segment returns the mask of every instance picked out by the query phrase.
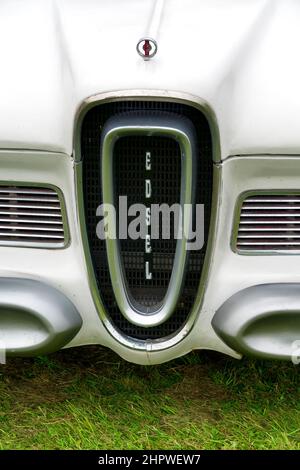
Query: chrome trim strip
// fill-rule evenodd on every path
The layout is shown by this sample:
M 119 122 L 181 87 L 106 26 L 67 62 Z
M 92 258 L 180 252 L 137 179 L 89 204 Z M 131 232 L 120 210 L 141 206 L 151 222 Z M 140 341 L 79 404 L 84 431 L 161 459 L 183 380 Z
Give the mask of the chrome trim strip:
M 272 203 L 276 202 L 277 203 L 292 202 L 296 202 L 300 203 L 300 197 L 298 198 L 289 198 L 283 199 L 285 198 L 280 199 L 276 198 L 277 199 L 268 198 L 270 199 L 256 198 L 249 198 L 246 200 L 250 203 L 256 203 L 260 202 L 265 203 Z
M 242 208 L 242 210 L 240 216 L 245 218 L 246 217 L 250 218 L 251 216 L 252 218 L 259 217 L 272 217 L 270 218 L 277 217 L 287 217 L 287 215 L 291 217 L 300 217 L 300 213 L 299 212 L 293 213 L 295 212 L 287 214 L 284 210 L 284 212 L 276 213 L 273 214 L 268 212 L 266 213 L 256 213 L 248 212 L 244 213 Z
M 274 238 L 277 239 L 281 239 L 288 238 L 286 239 L 295 238 L 300 238 L 300 235 L 287 235 L 283 234 L 269 235 L 266 237 L 267 236 L 260 234 L 256 235 L 250 234 L 252 235 L 247 235 L 241 234 L 240 236 L 239 234 L 239 239 L 260 239 L 260 238 L 264 239 L 266 238 L 270 239 Z M 281 231 L 285 231 L 283 228 Z M 257 243 L 260 245 L 263 243 Z M 290 243 L 288 244 L 292 244 L 294 243 Z M 255 243 L 250 243 L 253 244 Z
M 211 260 L 213 256 L 219 215 L 219 196 L 221 189 L 221 165 L 217 164 L 213 165 L 213 189 L 210 225 L 205 258 L 198 290 L 194 304 L 189 316 L 182 328 L 172 335 L 156 340 L 141 340 L 124 335 L 111 321 L 107 315 L 99 293 L 92 262 L 86 228 L 83 192 L 81 152 L 81 146 L 80 142 L 82 122 L 86 114 L 92 107 L 113 101 L 135 100 L 146 101 L 171 101 L 185 104 L 200 110 L 205 116 L 209 124 L 213 145 L 213 162 L 221 162 L 220 139 L 216 117 L 213 111 L 205 101 L 195 96 L 179 92 L 173 92 L 146 90 L 121 91 L 99 94 L 86 99 L 78 109 L 74 129 L 74 154 L 75 186 L 77 205 L 77 222 L 80 226 L 89 284 L 95 307 L 104 326 L 111 336 L 123 346 L 130 349 L 148 353 L 162 351 L 173 347 L 185 339 L 192 330 L 202 305 L 211 267 Z
M 292 232 L 296 231 L 300 231 L 300 228 L 295 228 L 297 227 L 292 228 L 286 227 L 288 228 L 280 228 L 276 227 L 268 228 L 255 228 L 251 227 L 247 228 L 241 227 L 239 229 L 239 233 L 244 231 L 247 232 L 269 232 L 267 231 L 274 232 L 272 231 L 285 232 L 292 231 Z M 243 235 L 242 235 L 239 237 L 243 237 Z M 284 224 L 284 222 L 281 223 Z M 1 218 L 0 221 L 1 223 Z
M 252 219 L 246 220 L 241 219 L 240 222 L 241 225 L 248 225 L 253 224 L 254 220 Z M 280 220 L 272 220 L 272 225 L 275 224 L 282 225 L 286 223 L 286 219 L 282 219 Z M 261 220 L 255 220 L 255 224 L 258 225 L 265 225 L 266 223 L 265 221 Z M 295 220 L 294 219 L 293 224 L 300 224 L 300 222 L 299 220 Z
M 287 243 L 285 242 L 245 242 L 239 242 L 238 245 L 241 246 L 245 245 L 246 246 L 282 246 L 286 247 L 291 246 L 296 246 L 300 245 L 300 242 Z M 281 251 L 281 248 L 279 248 L 277 249 Z M 257 250 L 260 251 L 264 251 L 263 249 L 261 250 Z
M 254 205 L 246 203 L 245 203 L 242 210 L 243 212 L 247 213 L 249 213 L 244 211 L 255 210 L 271 210 L 269 211 L 278 210 L 299 210 L 300 208 L 300 206 L 290 205 L 268 206 L 262 205 Z
M 40 203 L 38 202 L 55 203 L 59 203 L 59 201 L 58 197 L 56 198 L 38 198 L 31 196 L 33 197 L 22 197 L 21 201 L 29 202 L 36 203 L 34 202 Z M 14 197 L 15 196 L 0 196 L 0 198 L 2 201 L 6 201 L 10 200 L 15 201 L 20 201 L 20 200 L 21 194 L 16 192 L 15 193 L 20 195 L 20 196 Z
M 3 215 L 17 215 L 19 214 L 25 216 L 35 216 L 44 217 L 61 218 L 61 216 L 60 214 L 50 213 L 45 213 L 47 212 L 42 213 L 30 212 L 14 211 L 4 210 L 0 210 L 0 214 Z
M 61 223 L 61 227 L 55 228 L 57 227 L 50 227 L 44 226 L 40 227 L 38 226 L 32 227 L 25 225 L 17 225 L 22 223 L 18 220 L 14 219 L 8 219 L 8 222 L 12 222 L 8 225 L 1 225 L 2 221 L 0 217 L 0 229 L 5 230 L 12 229 L 30 231 L 34 232 L 39 231 L 46 232 L 50 231 L 57 232 L 63 232 L 62 224 Z M 14 225 L 10 224 L 14 222 L 18 222 L 18 224 Z M 50 238 L 52 237 L 47 237 Z
M 59 215 L 60 213 L 60 207 L 56 206 L 48 206 L 36 205 L 22 204 L 20 201 L 20 204 L 11 204 L 7 203 L 1 204 L 0 202 L 0 208 L 10 208 L 10 207 L 14 208 L 29 209 L 48 210 L 48 209 L 57 211 Z
M 51 220 L 31 219 L 24 219 L 9 217 L 10 218 L 1 217 L 0 215 L 0 223 L 5 222 L 11 222 L 9 223 L 17 222 L 21 224 L 23 223 L 26 224 L 50 225 L 54 225 L 63 226 L 63 223 L 61 219 L 56 221 L 57 220 Z M 17 213 L 14 213 L 6 212 L 5 214 L 13 215 Z M 53 228 L 53 230 L 61 230 L 58 228 Z
M 51 235 L 51 236 L 43 234 L 39 234 L 15 233 L 0 232 L 0 236 L 5 236 L 8 238 L 15 237 L 34 238 L 48 238 L 64 239 L 64 236 L 62 235 Z
M 54 197 L 53 192 L 51 191 L 44 191 L 40 190 L 33 191 L 29 189 L 27 190 L 21 190 L 17 189 L 13 191 L 14 193 L 19 194 L 37 195 L 49 195 Z M 3 194 L 10 193 L 10 191 L 6 189 L 0 189 L 0 194 Z

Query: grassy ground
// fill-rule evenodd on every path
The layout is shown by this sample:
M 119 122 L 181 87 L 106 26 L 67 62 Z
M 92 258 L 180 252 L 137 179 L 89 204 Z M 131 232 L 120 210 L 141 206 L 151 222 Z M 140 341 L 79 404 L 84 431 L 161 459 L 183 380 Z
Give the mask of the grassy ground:
M 154 367 L 143 367 L 124 362 L 111 352 L 99 347 L 88 347 L 64 351 L 51 356 L 32 359 L 10 359 L 6 366 L 0 366 L 0 449 L 159 449 L 300 449 L 300 380 L 299 369 L 291 364 L 274 363 L 249 360 L 237 361 L 215 354 L 196 352 L 173 362 Z

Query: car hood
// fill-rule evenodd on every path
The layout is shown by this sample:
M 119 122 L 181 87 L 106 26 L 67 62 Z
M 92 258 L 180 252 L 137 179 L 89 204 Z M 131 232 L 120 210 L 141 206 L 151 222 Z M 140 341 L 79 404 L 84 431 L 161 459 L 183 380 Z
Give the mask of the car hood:
M 53 150 L 71 154 L 76 113 L 83 101 L 91 95 L 128 90 L 174 92 L 192 95 L 206 101 L 215 112 L 220 131 L 222 157 L 238 154 L 275 153 L 298 154 L 300 146 L 300 67 L 298 59 L 300 39 L 300 1 L 294 0 L 166 0 L 158 5 L 152 0 L 42 0 L 28 0 L 24 3 L 17 0 L 2 0 L 0 6 L 0 33 L 1 55 L 0 90 L 0 147 Z M 136 53 L 137 40 L 153 33 L 158 44 L 158 53 L 147 63 Z M 161 8 L 161 15 L 157 16 L 157 8 Z

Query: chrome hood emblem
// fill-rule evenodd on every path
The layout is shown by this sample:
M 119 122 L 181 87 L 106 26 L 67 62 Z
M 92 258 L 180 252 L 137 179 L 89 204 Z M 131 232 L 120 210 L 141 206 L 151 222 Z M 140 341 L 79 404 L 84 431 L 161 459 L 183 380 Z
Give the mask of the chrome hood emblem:
M 154 39 L 147 37 L 148 38 L 143 38 L 139 40 L 136 47 L 138 54 L 145 60 L 149 60 L 156 55 L 157 51 L 157 43 Z

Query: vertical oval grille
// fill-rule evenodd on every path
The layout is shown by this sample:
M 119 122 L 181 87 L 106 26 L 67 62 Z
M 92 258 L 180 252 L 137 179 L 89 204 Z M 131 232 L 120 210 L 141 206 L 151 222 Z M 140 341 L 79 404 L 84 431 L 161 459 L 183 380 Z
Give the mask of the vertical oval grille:
M 56 191 L 51 188 L 20 186 L 0 186 L 0 244 L 4 245 L 25 246 L 59 247 L 64 246 L 65 240 L 65 234 L 62 216 L 62 211 L 60 199 Z
M 238 232 L 236 246 L 239 252 L 276 252 L 300 250 L 300 195 L 288 194 L 258 194 L 248 197 L 244 200 L 241 208 Z
M 100 297 L 105 308 L 107 315 L 116 328 L 126 335 L 138 339 L 161 339 L 173 334 L 182 327 L 193 307 L 199 287 L 205 255 L 208 236 L 211 207 L 212 189 L 212 142 L 208 122 L 202 113 L 196 109 L 186 105 L 173 102 L 144 101 L 125 101 L 108 103 L 96 106 L 87 112 L 82 124 L 81 143 L 81 155 L 83 163 L 83 194 L 87 235 L 89 240 L 89 247 Z M 204 214 L 205 244 L 201 250 L 190 251 L 188 259 L 184 284 L 176 309 L 170 318 L 158 326 L 148 327 L 137 326 L 126 320 L 119 310 L 112 288 L 106 253 L 105 241 L 97 238 L 96 227 L 99 220 L 96 216 L 97 207 L 102 203 L 101 195 L 102 193 L 100 163 L 100 152 L 101 130 L 108 119 L 116 114 L 130 111 L 140 111 L 144 114 L 162 111 L 177 114 L 179 120 L 183 115 L 193 123 L 197 134 L 198 156 L 195 203 L 204 204 Z M 173 199 L 171 192 L 173 188 L 169 183 L 180 179 L 180 167 L 169 157 L 161 161 L 161 174 L 164 175 L 165 184 L 158 184 L 161 193 L 157 194 L 158 200 L 168 198 Z M 169 271 L 173 264 L 173 258 L 167 250 L 159 249 L 159 239 L 157 245 L 158 250 L 153 256 L 153 263 L 160 274 L 161 281 L 154 287 L 161 288 L 168 282 Z M 139 274 L 133 271 L 138 262 L 134 254 L 127 250 L 125 260 L 128 267 L 132 267 L 131 287 L 144 302 L 151 302 L 151 298 L 145 295 Z M 138 180 L 136 172 L 133 166 L 129 172 L 126 162 L 118 171 L 122 178 L 122 184 L 127 188 L 138 188 Z M 162 143 L 158 141 L 152 142 L 158 146 L 160 152 L 174 152 L 171 148 L 164 150 Z M 130 157 L 128 148 L 126 154 Z M 128 177 L 123 178 L 126 172 Z

